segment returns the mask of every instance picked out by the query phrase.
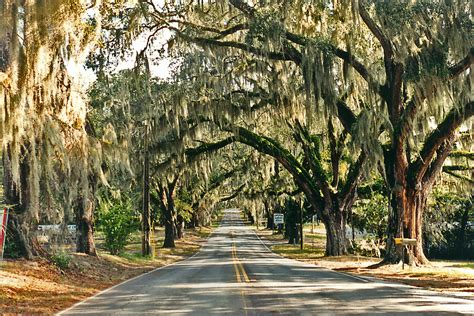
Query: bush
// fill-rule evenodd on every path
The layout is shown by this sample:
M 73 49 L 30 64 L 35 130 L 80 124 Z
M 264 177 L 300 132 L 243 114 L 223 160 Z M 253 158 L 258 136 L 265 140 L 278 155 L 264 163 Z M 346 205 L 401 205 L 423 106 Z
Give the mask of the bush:
M 474 217 L 474 205 L 470 196 L 463 196 L 455 193 L 443 192 L 440 190 L 434 190 L 431 203 L 424 214 L 424 227 L 423 231 L 424 245 L 427 253 L 430 257 L 439 258 L 443 258 L 474 259 L 474 228 L 472 225 Z
M 133 208 L 132 203 L 130 198 L 117 198 L 119 199 L 107 200 L 102 200 L 100 203 L 100 214 L 99 225 L 105 236 L 105 248 L 110 251 L 111 254 L 115 255 L 120 253 L 124 249 L 127 242 L 129 241 L 131 233 L 139 228 L 139 224 Z
M 72 258 L 67 252 L 63 251 L 59 251 L 54 253 L 53 254 L 51 257 L 51 262 L 55 265 L 62 270 L 64 270 L 68 268 Z
M 377 193 L 373 193 L 370 197 L 370 199 L 359 199 L 354 206 L 352 216 L 353 226 L 361 231 L 365 231 L 369 233 L 374 234 L 379 241 L 384 239 L 386 230 L 388 223 L 388 198 L 381 194 Z
M 5 243 L 4 248 L 4 257 L 14 259 L 19 258 L 23 255 L 18 247 L 18 246 L 13 234 L 8 230 L 12 227 L 9 226 L 7 230 Z

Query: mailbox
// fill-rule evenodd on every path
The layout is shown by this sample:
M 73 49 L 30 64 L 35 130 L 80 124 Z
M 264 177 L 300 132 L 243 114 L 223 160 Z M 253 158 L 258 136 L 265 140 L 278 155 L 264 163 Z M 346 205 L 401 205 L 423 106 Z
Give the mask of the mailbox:
M 395 244 L 400 245 L 416 245 L 416 239 L 406 238 L 394 238 Z
M 402 265 L 402 269 L 404 269 L 405 262 L 404 257 L 405 259 L 405 254 L 408 250 L 408 246 L 411 245 L 411 246 L 416 245 L 417 240 L 416 239 L 408 238 L 394 238 L 395 244 L 398 245 L 402 245 L 403 247 L 403 254 Z

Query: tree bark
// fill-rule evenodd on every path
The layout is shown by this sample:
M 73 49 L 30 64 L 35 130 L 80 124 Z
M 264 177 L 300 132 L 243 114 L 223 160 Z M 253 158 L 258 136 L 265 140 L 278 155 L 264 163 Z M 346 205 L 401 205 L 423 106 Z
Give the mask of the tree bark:
M 174 200 L 175 196 L 175 192 L 179 175 L 178 173 L 172 181 L 167 183 L 166 187 L 161 186 L 161 191 L 162 207 L 164 216 L 165 228 L 165 237 L 163 245 L 164 248 L 175 248 L 175 240 L 177 236 L 177 232 L 176 227 L 177 217 L 175 205 Z
M 76 251 L 80 253 L 84 253 L 93 256 L 97 256 L 94 239 L 93 232 L 93 211 L 95 208 L 95 203 L 92 198 L 88 198 L 84 203 L 83 199 L 78 200 L 77 206 L 76 221 L 77 225 L 76 232 Z
M 184 236 L 184 226 L 185 226 L 183 217 L 179 215 L 177 216 L 176 229 L 176 239 L 182 239 Z
M 151 229 L 151 223 L 150 200 L 150 188 L 149 165 L 148 130 L 148 126 L 146 123 L 145 126 L 144 155 L 143 172 L 143 185 L 142 208 L 142 255 L 147 256 L 152 254 Z
M 326 245 L 325 256 L 340 256 L 348 254 L 348 240 L 346 236 L 346 231 L 347 217 L 345 214 L 344 210 L 336 209 L 327 209 L 323 212 L 322 221 L 326 230 Z
M 20 163 L 20 184 L 14 183 L 13 178 L 10 149 L 7 145 L 2 154 L 2 161 L 4 169 L 4 174 L 3 183 L 5 204 L 9 205 L 13 205 L 8 224 L 14 236 L 13 240 L 16 244 L 16 248 L 21 256 L 27 259 L 32 259 L 36 254 L 35 248 L 30 234 L 33 224 L 31 221 L 25 220 L 29 198 L 27 177 L 29 172 L 29 166 L 26 158 L 22 159 Z

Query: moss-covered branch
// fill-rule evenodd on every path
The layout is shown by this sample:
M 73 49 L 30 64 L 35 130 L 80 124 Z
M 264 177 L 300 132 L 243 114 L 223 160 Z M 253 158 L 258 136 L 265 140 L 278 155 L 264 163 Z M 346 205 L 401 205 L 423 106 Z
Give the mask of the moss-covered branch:
M 472 160 L 474 160 L 474 152 L 458 150 L 454 150 L 456 151 L 452 151 L 449 155 L 449 157 L 454 158 L 466 158 Z
M 214 152 L 236 141 L 235 137 L 229 137 L 227 138 L 222 140 L 214 143 L 205 143 L 197 147 L 193 148 L 187 148 L 185 151 L 185 155 L 190 158 L 200 155 L 200 154 Z

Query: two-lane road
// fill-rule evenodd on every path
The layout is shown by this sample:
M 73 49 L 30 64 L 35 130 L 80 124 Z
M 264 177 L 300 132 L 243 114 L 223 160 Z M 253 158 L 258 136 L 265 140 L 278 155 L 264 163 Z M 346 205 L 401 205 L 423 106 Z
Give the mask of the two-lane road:
M 427 315 L 459 313 L 474 314 L 474 301 L 446 296 L 433 292 L 402 285 L 335 272 L 300 262 L 283 258 L 270 252 L 250 228 L 243 225 L 239 210 L 226 210 L 221 225 L 212 235 L 199 253 L 187 260 L 157 270 L 124 283 L 85 301 L 62 313 L 66 315 L 83 314 L 132 314 L 215 315 L 255 315 L 278 314 L 293 315 L 384 314 L 409 315 L 421 313 Z

